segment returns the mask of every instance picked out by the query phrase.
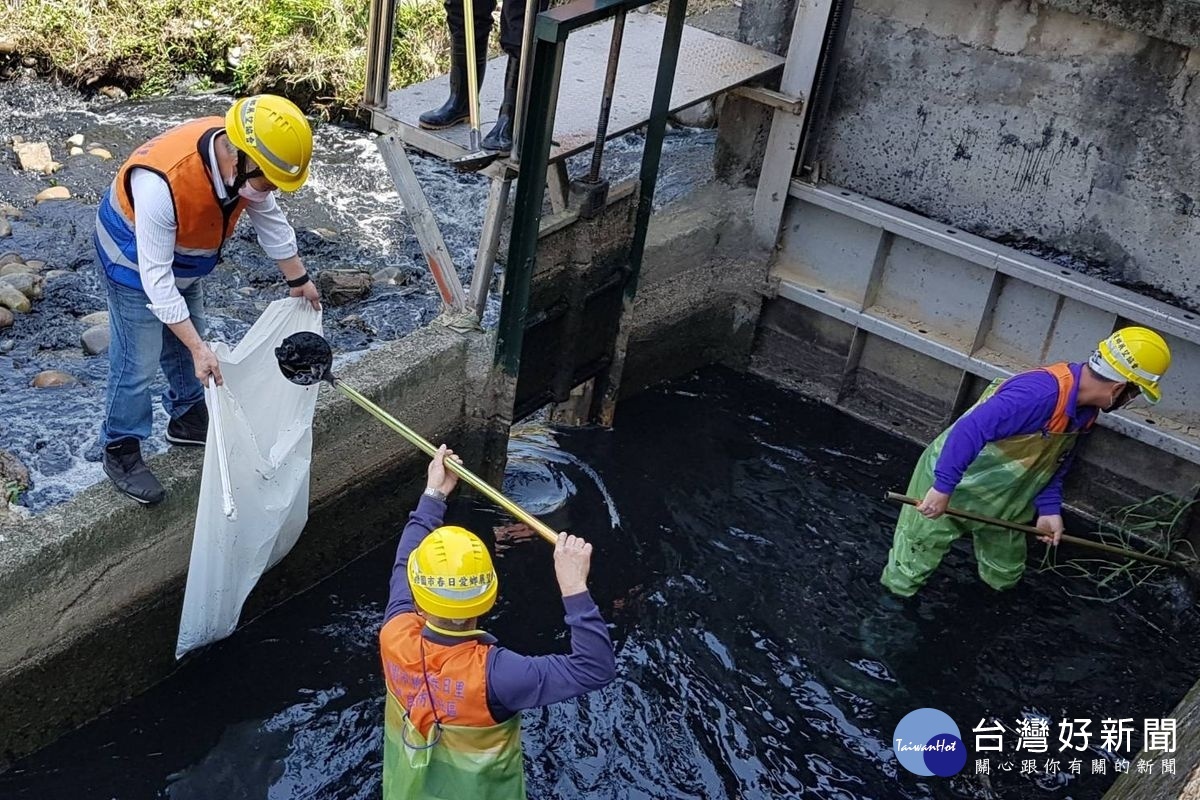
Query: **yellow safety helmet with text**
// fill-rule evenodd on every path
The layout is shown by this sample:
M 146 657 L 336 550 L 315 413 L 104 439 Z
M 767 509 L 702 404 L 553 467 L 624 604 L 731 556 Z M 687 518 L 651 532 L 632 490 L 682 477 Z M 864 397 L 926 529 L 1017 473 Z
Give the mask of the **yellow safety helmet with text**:
M 1130 383 L 1138 387 L 1150 403 L 1157 403 L 1162 398 L 1159 383 L 1169 368 L 1171 361 L 1170 349 L 1163 337 L 1148 328 L 1135 326 L 1120 329 L 1098 344 L 1097 350 L 1090 359 L 1089 365 L 1100 375 L 1111 380 Z
M 226 114 L 226 133 L 234 146 L 247 155 L 262 172 L 264 177 L 281 190 L 291 192 L 298 190 L 307 180 L 313 148 L 313 138 L 310 125 L 299 108 L 288 99 L 274 95 L 262 94 L 237 100 Z
M 498 583 L 490 554 L 482 541 L 473 533 L 457 526 L 445 526 L 432 530 L 412 553 L 408 562 L 408 582 L 417 605 L 425 612 L 445 619 L 461 620 L 481 616 L 492 608 L 497 597 Z

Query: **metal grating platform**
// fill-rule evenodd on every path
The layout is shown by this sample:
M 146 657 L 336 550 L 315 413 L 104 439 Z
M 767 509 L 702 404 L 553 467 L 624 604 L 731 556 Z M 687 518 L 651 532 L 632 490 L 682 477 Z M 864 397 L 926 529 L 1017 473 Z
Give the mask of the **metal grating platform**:
M 574 33 L 567 42 L 555 124 L 555 143 L 550 156 L 551 163 L 589 148 L 593 144 L 612 29 L 611 19 Z M 764 75 L 783 64 L 784 58 L 685 25 L 670 108 L 676 111 Z M 633 13 L 627 19 L 609 126 L 610 138 L 638 128 L 648 121 L 665 19 L 657 15 Z M 380 133 L 394 133 L 407 145 L 443 158 L 454 159 L 467 154 L 469 129 L 466 124 L 442 131 L 426 131 L 418 127 L 419 113 L 442 105 L 447 95 L 447 75 L 389 93 L 388 109 L 373 111 L 372 126 Z M 503 56 L 490 60 L 480 98 L 482 133 L 487 134 L 501 100 L 505 60 Z

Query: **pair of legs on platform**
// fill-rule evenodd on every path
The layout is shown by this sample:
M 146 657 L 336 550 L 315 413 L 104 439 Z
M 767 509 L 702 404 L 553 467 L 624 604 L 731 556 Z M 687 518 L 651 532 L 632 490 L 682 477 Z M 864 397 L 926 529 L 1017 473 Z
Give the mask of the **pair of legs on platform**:
M 495 125 L 482 141 L 483 150 L 506 155 L 512 150 L 512 134 L 525 13 L 525 0 L 501 0 L 500 47 L 508 57 L 504 85 L 504 94 Z M 451 40 L 451 68 L 449 76 L 449 97 L 441 107 L 421 114 L 419 120 L 421 126 L 430 129 L 448 128 L 469 119 L 468 77 L 464 3 L 460 0 L 446 0 L 445 7 Z M 486 68 L 488 43 L 492 27 L 496 0 L 473 0 L 475 51 L 478 85 L 482 87 Z M 546 10 L 549 0 L 538 0 L 538 11 Z

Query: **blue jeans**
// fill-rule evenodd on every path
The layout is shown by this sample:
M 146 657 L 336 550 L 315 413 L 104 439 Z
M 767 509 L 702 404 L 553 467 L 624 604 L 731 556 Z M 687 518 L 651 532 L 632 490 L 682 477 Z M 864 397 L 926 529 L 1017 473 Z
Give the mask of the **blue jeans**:
M 105 419 L 100 437 L 102 446 L 129 436 L 143 441 L 151 435 L 153 417 L 151 389 L 161 365 L 169 387 L 162 398 L 163 407 L 174 420 L 203 400 L 203 385 L 196 379 L 191 353 L 170 330 L 147 307 L 149 300 L 143 291 L 122 286 L 102 276 L 102 281 L 107 287 L 111 340 L 108 353 L 110 365 Z M 205 331 L 202 283 L 197 281 L 181 292 L 198 333 L 203 336 Z

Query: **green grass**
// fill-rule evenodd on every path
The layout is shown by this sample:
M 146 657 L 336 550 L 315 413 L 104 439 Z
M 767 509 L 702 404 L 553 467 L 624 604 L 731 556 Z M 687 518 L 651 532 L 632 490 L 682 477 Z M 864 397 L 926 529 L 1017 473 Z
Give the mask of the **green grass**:
M 1106 543 L 1163 557 L 1173 557 L 1186 561 L 1193 561 L 1198 557 L 1187 538 L 1185 528 L 1192 510 L 1200 501 L 1182 499 L 1163 494 L 1123 507 L 1111 509 L 1097 529 L 1086 537 Z M 1150 581 L 1167 580 L 1177 576 L 1176 570 L 1136 561 L 1119 561 L 1103 558 L 1080 558 L 1059 560 L 1057 548 L 1047 547 L 1039 570 L 1089 582 L 1094 588 L 1094 593 L 1082 595 L 1063 589 L 1073 596 L 1104 602 L 1119 600 Z
M 186 77 L 198 78 L 197 89 L 226 87 L 235 94 L 269 91 L 287 95 L 309 110 L 334 116 L 358 103 L 365 79 L 366 41 L 369 3 L 364 0 L 232 0 L 220 4 L 195 0 L 26 0 L 22 3 L 10 1 L 0 8 L 0 40 L 13 42 L 20 57 L 37 57 L 40 69 L 81 88 L 115 84 L 138 96 L 169 92 Z M 391 77 L 394 88 L 422 80 L 447 69 L 448 40 L 442 0 L 400 0 L 397 8 Z

